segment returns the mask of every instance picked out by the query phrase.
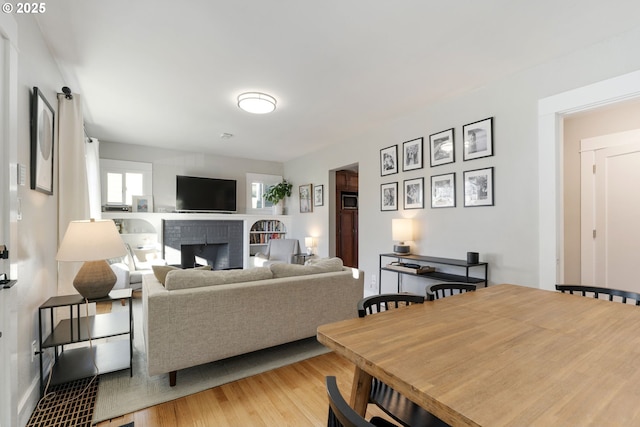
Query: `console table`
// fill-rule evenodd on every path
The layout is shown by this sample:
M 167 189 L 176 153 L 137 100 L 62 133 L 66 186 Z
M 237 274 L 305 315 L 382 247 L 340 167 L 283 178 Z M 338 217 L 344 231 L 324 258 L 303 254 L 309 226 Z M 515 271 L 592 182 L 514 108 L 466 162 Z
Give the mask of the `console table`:
M 444 258 L 410 254 L 405 255 L 390 253 L 379 254 L 379 286 L 378 293 L 381 294 L 382 284 L 382 271 L 387 271 L 397 273 L 397 282 L 398 292 L 400 292 L 401 280 L 402 275 L 406 275 L 431 279 L 436 280 L 454 282 L 462 282 L 472 284 L 478 284 L 483 283 L 486 288 L 488 284 L 488 262 L 480 262 L 476 264 L 471 264 L 464 260 Z M 419 274 L 401 271 L 385 267 L 388 263 L 383 263 L 383 258 L 395 258 L 395 261 L 400 262 L 412 263 L 436 267 L 436 271 Z M 446 266 L 450 266 L 456 268 L 464 269 L 464 275 L 460 274 L 455 274 L 438 271 L 437 265 Z M 483 271 L 483 277 L 475 277 L 469 275 L 471 269 Z
M 86 317 L 81 317 L 81 307 L 86 301 L 81 295 L 53 296 L 39 307 L 39 320 L 40 390 L 42 395 L 45 385 L 44 380 L 43 351 L 48 348 L 54 348 L 54 358 L 51 375 L 51 385 L 59 384 L 87 377 L 100 373 L 105 373 L 128 369 L 132 377 L 133 343 L 133 314 L 131 289 L 112 290 L 107 297 L 89 300 L 89 303 L 126 300 L 129 310 Z M 61 307 L 69 307 L 69 318 L 60 320 L 56 325 L 54 314 L 55 309 Z M 48 317 L 52 329 L 49 336 L 43 337 L 43 318 Z M 90 346 L 88 341 L 127 335 L 128 339 L 94 342 Z M 78 343 L 86 343 L 88 345 L 65 349 L 64 346 Z M 48 309 L 48 316 L 44 315 Z

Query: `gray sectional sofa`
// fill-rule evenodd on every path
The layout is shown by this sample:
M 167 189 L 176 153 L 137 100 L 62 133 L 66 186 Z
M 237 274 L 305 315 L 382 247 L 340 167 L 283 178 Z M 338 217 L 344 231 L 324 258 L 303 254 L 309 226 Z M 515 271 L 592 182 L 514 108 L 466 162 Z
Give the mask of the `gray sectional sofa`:
M 167 267 L 157 267 L 156 274 L 146 274 L 143 279 L 143 323 L 148 372 L 149 376 L 169 373 L 170 384 L 175 385 L 178 370 L 314 336 L 319 325 L 357 317 L 357 301 L 363 297 L 363 271 L 344 267 L 340 258 L 320 259 L 307 265 L 279 264 L 242 270 L 216 271 L 192 270 L 172 270 L 167 272 Z

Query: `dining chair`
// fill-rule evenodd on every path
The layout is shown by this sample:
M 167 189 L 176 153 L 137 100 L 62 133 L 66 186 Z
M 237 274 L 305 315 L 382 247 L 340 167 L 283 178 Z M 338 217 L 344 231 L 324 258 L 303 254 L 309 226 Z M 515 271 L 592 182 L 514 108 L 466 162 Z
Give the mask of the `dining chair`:
M 590 296 L 596 299 L 601 299 L 599 295 L 603 295 L 607 296 L 608 301 L 618 301 L 627 304 L 628 299 L 635 303 L 636 306 L 640 306 L 640 293 L 616 289 L 590 286 L 560 284 L 556 284 L 556 290 L 565 293 L 574 294 L 574 293 L 589 297 Z
M 336 376 L 326 376 L 326 386 L 329 402 L 329 409 L 327 427 L 398 427 L 398 426 L 380 417 L 373 417 L 369 422 L 352 409 L 344 399 L 337 386 Z
M 446 423 L 402 395 L 385 383 L 374 377 L 372 381 L 369 403 L 374 404 L 403 426 L 408 427 L 422 426 L 427 427 L 449 427 Z M 382 294 L 363 298 L 358 303 L 358 317 L 363 317 L 383 311 L 398 309 L 414 304 L 424 304 L 424 297 L 420 295 L 407 293 L 399 293 L 397 294 Z
M 368 314 L 372 314 L 417 303 L 424 303 L 424 297 L 420 295 L 407 293 L 394 293 L 392 294 L 385 294 L 375 295 L 361 299 L 358 303 L 358 313 L 359 317 L 364 317 Z
M 432 301 L 446 297 L 462 293 L 474 291 L 476 290 L 476 285 L 460 282 L 446 282 L 427 286 L 426 291 L 427 300 Z

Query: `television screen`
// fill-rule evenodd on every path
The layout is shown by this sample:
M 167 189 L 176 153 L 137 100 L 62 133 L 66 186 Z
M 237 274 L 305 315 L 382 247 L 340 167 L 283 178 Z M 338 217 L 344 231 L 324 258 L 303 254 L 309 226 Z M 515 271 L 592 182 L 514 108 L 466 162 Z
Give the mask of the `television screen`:
M 236 212 L 236 180 L 183 176 L 178 175 L 176 182 L 176 211 L 235 212 Z

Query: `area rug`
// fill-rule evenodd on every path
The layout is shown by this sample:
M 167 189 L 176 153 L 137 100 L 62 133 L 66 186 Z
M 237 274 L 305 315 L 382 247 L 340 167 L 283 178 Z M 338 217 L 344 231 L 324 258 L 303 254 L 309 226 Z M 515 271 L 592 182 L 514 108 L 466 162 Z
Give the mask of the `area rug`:
M 170 387 L 168 375 L 148 376 L 146 370 L 142 325 L 141 301 L 134 298 L 134 348 L 133 377 L 129 377 L 129 371 L 124 371 L 100 375 L 100 381 L 93 419 L 94 423 L 110 419 L 155 405 L 173 400 L 244 378 L 324 354 L 330 351 L 319 343 L 315 337 L 191 368 L 178 371 L 176 387 Z M 117 304 L 113 304 L 113 309 L 128 309 Z
M 47 394 L 48 397 L 40 401 L 30 418 L 26 427 L 65 427 L 69 426 L 82 427 L 90 427 L 92 424 L 92 420 L 98 387 L 99 378 L 86 378 L 50 387 Z

